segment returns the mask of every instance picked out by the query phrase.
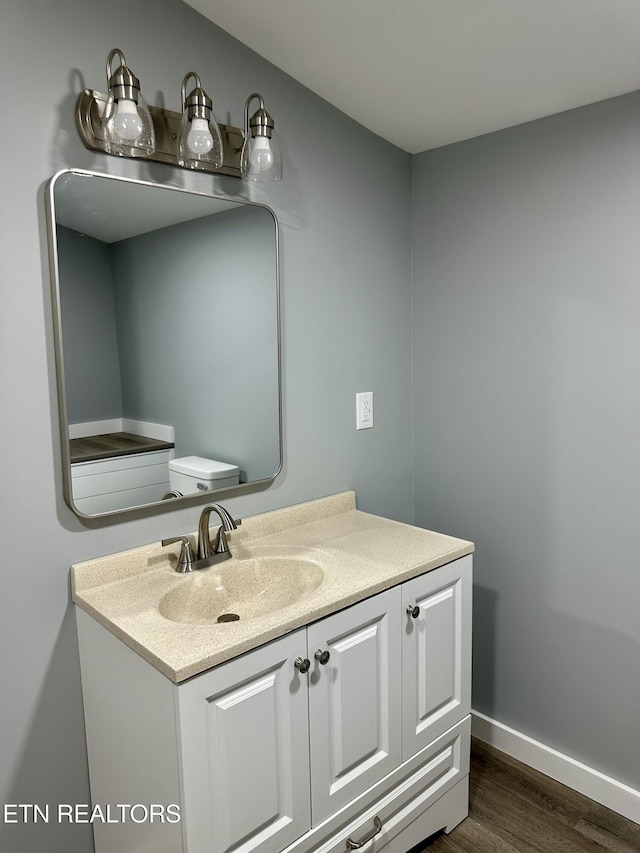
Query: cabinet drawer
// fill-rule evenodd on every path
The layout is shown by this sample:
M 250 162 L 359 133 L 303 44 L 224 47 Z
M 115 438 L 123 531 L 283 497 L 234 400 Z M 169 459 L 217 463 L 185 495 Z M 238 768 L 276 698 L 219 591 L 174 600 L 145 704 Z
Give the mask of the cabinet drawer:
M 467 785 L 469 769 L 471 718 L 468 716 L 406 764 L 408 769 L 400 768 L 388 781 L 395 782 L 389 791 L 384 782 L 375 786 L 376 799 L 372 799 L 370 792 L 289 847 L 284 853 L 305 853 L 311 849 L 315 853 L 349 853 L 346 842 L 348 838 L 358 842 L 374 830 L 376 817 L 381 821 L 381 829 L 372 840 L 363 846 L 362 853 L 377 853 L 389 844 L 392 848 L 394 840 L 454 788 L 459 788 L 453 809 L 433 810 L 435 823 L 425 824 L 424 834 L 414 839 L 412 846 L 443 827 L 452 828 L 466 816 L 468 799 Z M 352 817 L 356 806 L 360 806 L 356 817 Z
M 76 505 L 80 511 L 89 514 L 109 512 L 133 506 L 160 501 L 169 488 L 169 476 L 168 463 L 174 451 L 165 450 L 71 464 L 73 494 Z
M 161 484 L 168 484 L 169 479 L 168 464 L 171 455 L 167 450 L 153 453 L 135 455 L 113 459 L 82 463 L 76 463 L 71 466 L 74 498 L 83 498 L 108 493 Z
M 136 488 L 78 498 L 74 492 L 74 501 L 78 510 L 88 515 L 97 514 L 139 506 L 160 501 L 169 489 L 169 480 L 157 484 Z
M 155 465 L 167 465 L 173 457 L 173 450 L 159 450 L 105 458 L 104 459 L 72 463 L 71 467 L 74 478 L 110 473 L 129 469 Z

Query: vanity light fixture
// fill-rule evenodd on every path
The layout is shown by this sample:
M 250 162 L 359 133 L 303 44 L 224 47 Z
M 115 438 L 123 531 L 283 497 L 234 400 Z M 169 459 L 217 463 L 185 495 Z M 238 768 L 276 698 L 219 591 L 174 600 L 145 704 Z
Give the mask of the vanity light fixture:
M 191 70 L 183 79 L 181 91 L 182 117 L 178 143 L 178 164 L 184 167 L 204 169 L 207 163 L 216 168 L 223 165 L 223 150 L 221 133 L 212 112 L 212 101 L 203 89 L 198 75 Z M 195 79 L 195 86 L 187 97 L 186 93 L 187 82 L 191 78 Z
M 106 66 L 107 78 L 109 91 L 102 119 L 102 130 L 105 152 L 126 157 L 138 157 L 152 154 L 155 148 L 155 134 L 150 112 L 140 92 L 140 82 L 127 66 L 124 54 L 120 49 L 113 49 L 108 56 Z M 112 72 L 112 62 L 117 54 L 121 64 Z
M 80 94 L 76 107 L 76 124 L 83 143 L 89 149 L 125 157 L 135 157 L 182 167 L 243 178 L 247 181 L 276 181 L 282 178 L 282 161 L 272 118 L 266 110 L 262 96 L 256 93 L 247 98 L 244 113 L 244 129 L 216 123 L 214 116 L 212 100 L 203 89 L 199 75 L 192 71 L 184 77 L 181 90 L 181 113 L 145 104 L 140 91 L 140 82 L 127 66 L 123 51 L 114 48 L 109 54 L 107 61 L 108 94 L 88 89 Z M 254 98 L 259 101 L 259 109 L 249 118 L 249 109 Z M 121 64 L 113 72 L 112 64 L 117 55 Z M 191 79 L 195 84 L 187 96 L 187 87 Z
M 276 181 L 282 179 L 282 160 L 273 120 L 265 108 L 262 96 L 257 93 L 250 95 L 245 104 L 244 127 L 244 140 L 241 161 L 241 170 L 243 179 L 247 181 Z M 260 105 L 258 110 L 249 119 L 249 106 L 254 99 L 258 99 Z

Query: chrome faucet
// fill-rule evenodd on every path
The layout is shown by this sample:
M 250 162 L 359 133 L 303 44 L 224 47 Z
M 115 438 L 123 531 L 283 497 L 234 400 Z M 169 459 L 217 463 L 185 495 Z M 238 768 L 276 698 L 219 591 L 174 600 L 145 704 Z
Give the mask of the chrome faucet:
M 241 522 L 240 518 L 235 520 L 221 504 L 210 504 L 205 507 L 201 514 L 198 527 L 197 560 L 206 560 L 216 555 L 226 554 L 231 557 L 228 545 L 226 533 L 236 529 Z M 212 512 L 216 513 L 220 519 L 221 523 L 213 543 L 209 534 L 209 519 Z

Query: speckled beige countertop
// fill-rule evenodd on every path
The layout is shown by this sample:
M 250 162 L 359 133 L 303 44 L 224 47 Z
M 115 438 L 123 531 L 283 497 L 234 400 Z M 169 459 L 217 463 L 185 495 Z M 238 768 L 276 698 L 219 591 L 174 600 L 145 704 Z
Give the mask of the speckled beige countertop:
M 158 543 L 71 566 L 72 600 L 173 681 L 177 683 L 262 644 L 363 599 L 474 551 L 473 543 L 357 511 L 353 491 L 244 519 L 242 525 L 228 536 L 232 558 L 213 567 L 187 575 L 174 572 L 179 547 L 164 548 Z M 157 606 L 163 597 L 182 587 L 189 595 L 209 572 L 221 578 L 247 560 L 266 558 L 270 565 L 277 565 L 277 559 L 293 557 L 314 562 L 325 574 L 318 587 L 308 590 L 300 600 L 268 614 L 221 624 L 177 622 L 163 616 Z

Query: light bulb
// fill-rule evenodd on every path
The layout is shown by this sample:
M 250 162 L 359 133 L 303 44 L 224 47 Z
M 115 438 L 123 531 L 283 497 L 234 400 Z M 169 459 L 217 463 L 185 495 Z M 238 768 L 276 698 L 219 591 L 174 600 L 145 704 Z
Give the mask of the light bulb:
M 117 102 L 115 113 L 113 120 L 113 127 L 116 134 L 122 139 L 130 141 L 138 139 L 143 132 L 144 127 L 137 110 L 136 104 L 130 100 L 122 99 Z
M 208 153 L 213 148 L 214 142 L 213 137 L 209 129 L 209 124 L 206 119 L 198 118 L 193 118 L 190 124 L 190 129 L 186 140 L 188 148 L 197 155 L 203 155 Z
M 251 146 L 249 158 L 250 173 L 260 173 L 265 172 L 271 169 L 274 162 L 274 157 L 268 137 L 260 136 L 255 138 Z

